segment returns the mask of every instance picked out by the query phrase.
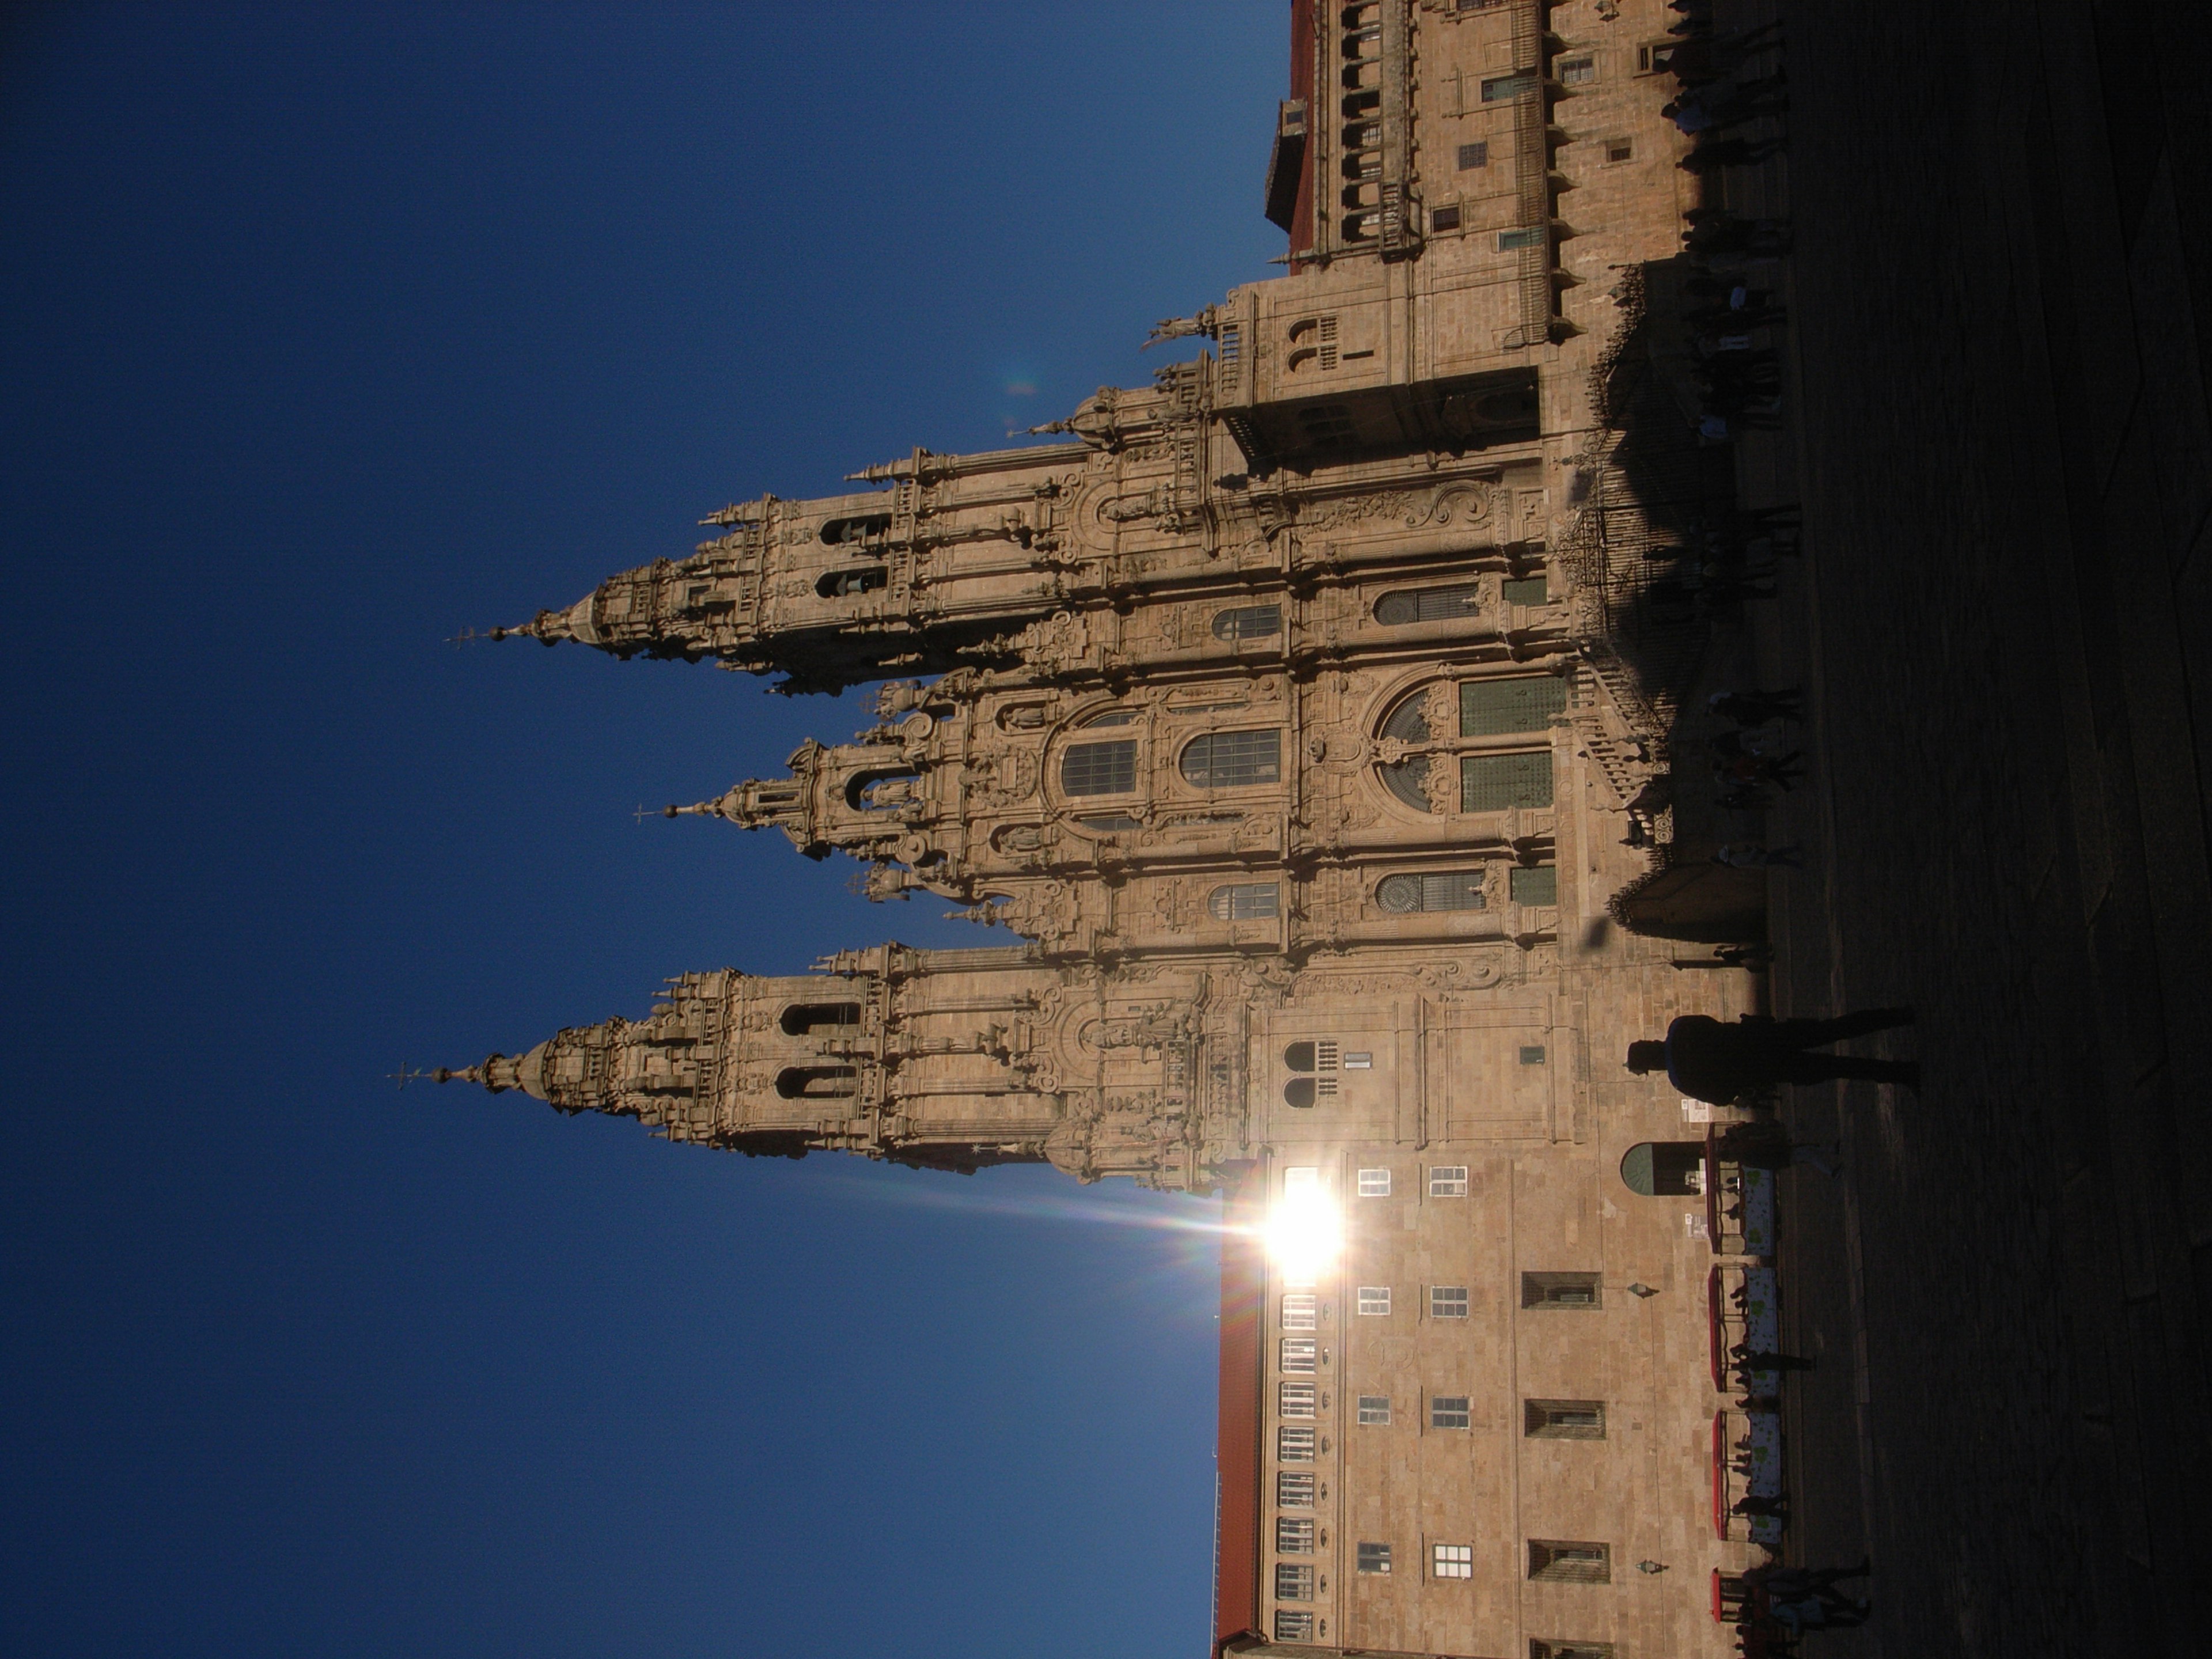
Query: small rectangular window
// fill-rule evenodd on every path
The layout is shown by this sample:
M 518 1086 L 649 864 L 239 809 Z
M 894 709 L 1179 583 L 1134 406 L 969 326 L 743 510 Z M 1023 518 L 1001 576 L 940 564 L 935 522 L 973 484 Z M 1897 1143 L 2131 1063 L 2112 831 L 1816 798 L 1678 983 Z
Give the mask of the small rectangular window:
M 1447 232 L 1459 229 L 1461 223 L 1461 209 L 1455 205 L 1437 207 L 1431 210 L 1430 222 L 1432 232 Z
M 1570 87 L 1589 84 L 1597 77 L 1594 58 L 1589 55 L 1558 60 L 1557 77 L 1562 85 Z
M 1489 103 L 1511 100 L 1536 89 L 1537 77 L 1532 74 L 1516 74 L 1509 76 L 1484 78 L 1480 86 L 1481 102 Z
M 1310 1641 L 1314 1632 L 1315 1616 L 1311 1611 L 1279 1608 L 1274 1612 L 1273 1621 L 1274 1641 L 1285 1643 L 1302 1643 Z
M 1502 598 L 1506 604 L 1526 606 L 1540 605 L 1547 603 L 1547 577 L 1541 575 L 1529 577 L 1505 579 L 1502 584 Z
M 1391 1291 L 1389 1286 L 1359 1286 L 1358 1292 L 1358 1312 L 1363 1316 L 1388 1316 L 1391 1310 Z
M 1428 1172 L 1428 1195 L 1433 1198 L 1468 1196 L 1468 1166 L 1434 1166 Z
M 1558 902 L 1557 869 L 1555 866 L 1539 866 L 1531 867 L 1515 867 L 1509 872 L 1509 894 L 1513 903 L 1528 906 L 1556 905 Z
M 1295 1419 L 1312 1419 L 1316 1413 L 1317 1396 L 1316 1385 L 1311 1382 L 1286 1381 L 1279 1383 L 1279 1408 L 1281 1417 Z
M 1678 42 L 1670 40 L 1640 46 L 1638 51 L 1638 72 L 1642 74 L 1667 72 L 1671 68 Z
M 1277 1479 L 1277 1504 L 1285 1508 L 1311 1508 L 1315 1504 L 1316 1477 L 1311 1472 L 1279 1471 Z
M 1312 1565 L 1278 1562 L 1274 1571 L 1275 1598 L 1280 1601 L 1310 1601 L 1314 1595 L 1315 1572 Z
M 1372 1051 L 1347 1051 L 1343 1057 L 1343 1069 L 1347 1071 L 1372 1069 Z
M 1280 1370 L 1287 1375 L 1313 1375 L 1316 1370 L 1317 1343 L 1313 1337 L 1285 1337 L 1280 1340 Z
M 1468 1288 L 1463 1286 L 1431 1286 L 1430 1292 L 1430 1314 L 1432 1318 L 1463 1319 L 1468 1316 L 1469 1297 Z
M 1275 1524 L 1276 1546 L 1277 1553 L 1289 1554 L 1310 1554 L 1314 1552 L 1316 1522 L 1313 1517 L 1277 1517 Z
M 1486 167 L 1488 145 L 1486 142 L 1474 142 L 1458 145 L 1456 165 L 1458 170 L 1472 170 Z
M 1629 161 L 1633 158 L 1633 145 L 1632 141 L 1626 138 L 1615 138 L 1605 142 L 1605 159 L 1607 164 L 1616 164 Z
M 1391 1547 L 1389 1543 L 1360 1541 L 1357 1546 L 1357 1570 L 1359 1573 L 1387 1575 L 1391 1571 Z
M 1392 1173 L 1388 1168 L 1372 1169 L 1362 1168 L 1358 1172 L 1358 1194 L 1362 1197 L 1388 1197 L 1392 1194 Z
M 1431 1575 L 1437 1579 L 1472 1579 L 1472 1547 L 1465 1545 L 1436 1544 L 1431 1548 Z
M 1501 252 L 1522 250 L 1540 246 L 1544 240 L 1544 230 L 1536 227 L 1522 227 L 1498 232 L 1497 238 L 1497 249 Z
M 1529 1579 L 1540 1581 L 1586 1583 L 1606 1583 L 1610 1582 L 1609 1546 L 1601 1542 L 1530 1540 L 1528 1544 Z
M 1280 1462 L 1307 1463 L 1313 1462 L 1316 1446 L 1316 1431 L 1311 1427 L 1285 1425 L 1278 1427 L 1279 1456 Z
M 1520 1047 L 1518 1053 L 1519 1063 L 1525 1066 L 1540 1066 L 1546 1063 L 1547 1051 L 1542 1045 L 1524 1045 Z
M 1311 1293 L 1288 1293 L 1282 1297 L 1282 1328 L 1286 1331 L 1312 1331 L 1317 1329 L 1317 1297 Z
M 1522 1273 L 1522 1305 L 1523 1309 L 1594 1310 L 1601 1306 L 1601 1275 L 1589 1273 L 1529 1272 Z
M 1602 1440 L 1606 1437 L 1604 1405 L 1597 1401 L 1532 1400 L 1524 1401 L 1524 1433 L 1527 1437 Z
M 1362 1395 L 1358 1399 L 1358 1421 L 1361 1425 L 1376 1426 L 1389 1425 L 1391 1421 L 1390 1402 L 1387 1396 Z
M 1529 1659 L 1614 1659 L 1615 1647 L 1613 1644 L 1575 1641 L 1549 1641 L 1532 1639 L 1529 1644 Z
M 1438 1396 L 1431 1399 L 1430 1425 L 1432 1429 L 1465 1430 L 1470 1425 L 1470 1398 L 1466 1396 Z

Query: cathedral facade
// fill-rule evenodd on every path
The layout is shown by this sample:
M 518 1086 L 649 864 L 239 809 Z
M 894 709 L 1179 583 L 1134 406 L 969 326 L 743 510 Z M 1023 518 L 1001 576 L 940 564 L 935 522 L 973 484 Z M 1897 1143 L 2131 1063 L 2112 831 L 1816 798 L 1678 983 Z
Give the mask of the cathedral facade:
M 1620 1056 L 1678 1013 L 1750 1007 L 1748 978 L 1672 967 L 1675 947 L 1607 922 L 1666 852 L 1668 814 L 1652 806 L 1679 693 L 1628 641 L 1656 475 L 1709 493 L 1713 459 L 1692 453 L 1638 472 L 1607 377 L 1632 333 L 1640 271 L 1674 258 L 1694 194 L 1665 105 L 1672 15 L 1660 0 L 1298 0 L 1264 206 L 1291 238 L 1290 270 L 1158 329 L 1188 353 L 1143 388 L 1104 388 L 1031 445 L 983 454 L 913 453 L 855 475 L 848 495 L 730 505 L 692 556 L 634 569 L 505 635 L 775 675 L 794 693 L 876 684 L 877 723 L 847 743 L 805 743 L 785 772 L 680 809 L 862 861 L 872 897 L 927 891 L 1005 931 L 1007 944 L 971 950 L 855 947 L 796 977 L 685 973 L 645 1019 L 613 1018 L 450 1075 L 641 1121 L 666 1138 L 763 1155 L 839 1151 L 948 1171 L 1045 1161 L 1076 1176 L 1226 1195 L 1216 1650 L 1551 1656 L 1722 1652 L 1705 1576 L 1748 1563 L 1753 1544 L 1716 1528 L 1707 1291 L 1716 1258 L 1701 1203 L 1632 1191 L 1620 1170 L 1632 1147 L 1683 1141 L 1683 1103 Z

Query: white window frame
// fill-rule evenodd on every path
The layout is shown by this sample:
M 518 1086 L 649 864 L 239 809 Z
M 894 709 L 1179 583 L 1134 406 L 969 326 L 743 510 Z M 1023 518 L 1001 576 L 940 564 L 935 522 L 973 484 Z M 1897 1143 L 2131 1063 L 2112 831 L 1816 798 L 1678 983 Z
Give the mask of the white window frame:
M 1281 1329 L 1286 1332 L 1310 1332 L 1318 1329 L 1318 1297 L 1311 1292 L 1285 1293 L 1281 1299 Z
M 1435 1285 L 1429 1288 L 1429 1316 L 1433 1319 L 1467 1319 L 1469 1316 L 1469 1291 L 1467 1286 Z
M 1358 1395 L 1358 1423 L 1364 1426 L 1389 1426 L 1392 1420 L 1389 1396 Z
M 1358 1195 L 1363 1198 L 1381 1198 L 1392 1196 L 1392 1171 L 1387 1168 L 1363 1168 L 1358 1170 Z
M 1433 1198 L 1463 1198 L 1469 1194 L 1469 1166 L 1431 1166 L 1427 1173 L 1427 1196 Z
M 1389 1316 L 1391 1312 L 1391 1287 L 1364 1285 L 1358 1288 L 1358 1312 L 1363 1316 Z
M 1471 1545 L 1435 1543 L 1431 1546 L 1431 1572 L 1433 1578 L 1439 1580 L 1468 1580 L 1473 1578 L 1473 1553 Z

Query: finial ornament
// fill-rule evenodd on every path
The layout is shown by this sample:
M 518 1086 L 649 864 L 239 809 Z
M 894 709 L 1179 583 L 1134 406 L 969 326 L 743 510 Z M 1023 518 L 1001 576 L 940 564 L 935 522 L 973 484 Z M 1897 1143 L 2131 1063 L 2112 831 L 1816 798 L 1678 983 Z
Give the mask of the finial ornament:
M 388 1079 L 396 1082 L 398 1089 L 404 1091 L 410 1081 L 426 1079 L 443 1082 L 447 1075 L 443 1069 L 426 1070 L 413 1068 L 403 1060 L 398 1072 L 386 1075 Z

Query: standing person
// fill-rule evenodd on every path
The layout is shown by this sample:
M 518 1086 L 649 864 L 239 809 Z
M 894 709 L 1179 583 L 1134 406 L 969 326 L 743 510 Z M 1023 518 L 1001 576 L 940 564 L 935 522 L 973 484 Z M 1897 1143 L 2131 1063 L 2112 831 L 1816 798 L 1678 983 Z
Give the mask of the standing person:
M 1905 1008 L 1879 1008 L 1829 1019 L 1787 1019 L 1746 1015 L 1732 1025 L 1703 1014 L 1682 1016 L 1671 1022 L 1666 1038 L 1631 1042 L 1626 1063 L 1631 1072 L 1640 1075 L 1662 1071 L 1682 1094 L 1715 1104 L 1735 1104 L 1741 1097 L 1760 1096 L 1780 1084 L 1802 1085 L 1836 1080 L 1868 1080 L 1918 1089 L 1918 1063 L 1809 1052 L 1816 1048 L 1913 1023 L 1913 1012 Z

